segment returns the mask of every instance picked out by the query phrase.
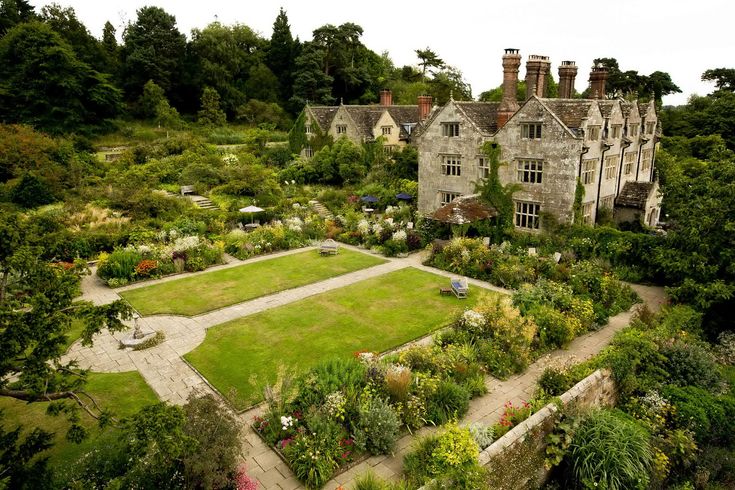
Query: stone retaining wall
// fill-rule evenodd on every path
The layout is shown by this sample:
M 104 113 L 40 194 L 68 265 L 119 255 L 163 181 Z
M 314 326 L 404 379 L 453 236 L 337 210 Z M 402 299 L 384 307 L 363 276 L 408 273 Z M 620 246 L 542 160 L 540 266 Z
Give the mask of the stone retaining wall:
M 548 477 L 548 471 L 544 467 L 546 445 L 544 441 L 546 435 L 552 431 L 558 419 L 559 409 L 554 403 L 550 403 L 511 430 L 483 451 L 479 457 L 479 462 L 490 471 L 490 489 L 536 489 L 541 487 Z M 616 392 L 613 379 L 609 371 L 598 370 L 578 383 L 559 398 L 565 409 L 584 409 L 602 406 L 614 406 L 616 399 Z

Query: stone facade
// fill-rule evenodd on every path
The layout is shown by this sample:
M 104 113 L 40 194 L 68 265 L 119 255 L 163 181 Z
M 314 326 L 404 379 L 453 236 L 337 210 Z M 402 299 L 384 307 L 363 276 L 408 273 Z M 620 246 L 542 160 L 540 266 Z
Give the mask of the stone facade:
M 413 129 L 417 126 L 420 120 L 420 105 L 393 105 L 391 92 L 384 89 L 381 93 L 381 104 L 363 106 L 357 105 L 321 106 L 308 106 L 304 109 L 306 134 L 314 134 L 317 130 L 324 134 L 328 134 L 335 140 L 341 137 L 346 137 L 356 144 L 360 145 L 381 138 L 384 146 L 389 152 L 402 147 L 410 142 Z M 302 156 L 312 157 L 310 146 L 302 150 Z M 428 104 L 431 108 L 431 97 L 428 97 Z M 427 100 L 419 100 L 425 104 Z
M 514 194 L 517 228 L 535 232 L 546 213 L 561 222 L 571 222 L 577 179 L 584 185 L 583 218 L 589 224 L 594 224 L 602 207 L 614 208 L 615 200 L 627 182 L 651 182 L 655 175 L 653 171 L 659 126 L 654 104 L 601 99 L 543 98 L 549 67 L 548 57 L 532 56 L 527 63 L 527 79 L 534 81 L 528 98 L 511 116 L 508 109 L 518 105 L 513 97 L 520 57 L 517 50 L 506 50 L 503 60 L 504 86 L 511 88 L 501 103 L 465 102 L 449 101 L 445 106 L 436 110 L 413 134 L 419 155 L 419 212 L 429 215 L 453 196 L 474 193 L 478 181 L 487 175 L 487 165 L 479 148 L 487 141 L 500 145 L 502 164 L 498 174 L 503 184 L 517 184 L 521 189 Z M 571 94 L 577 69 L 573 62 L 566 60 L 560 70 L 563 74 L 565 94 Z M 595 66 L 591 79 L 599 96 L 604 96 L 605 69 Z M 456 130 L 446 130 L 456 124 Z

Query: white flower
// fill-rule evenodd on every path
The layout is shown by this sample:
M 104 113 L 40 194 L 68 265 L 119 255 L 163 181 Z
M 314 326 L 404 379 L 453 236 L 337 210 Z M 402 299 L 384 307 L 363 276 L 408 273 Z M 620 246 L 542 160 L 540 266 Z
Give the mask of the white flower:
M 180 238 L 176 238 L 173 245 L 173 251 L 179 252 L 195 248 L 200 245 L 200 238 L 196 235 L 191 235 L 189 236 L 185 236 Z
M 395 232 L 394 232 L 391 238 L 395 241 L 404 241 L 407 239 L 407 235 L 405 231 L 403 230 L 399 230 Z
M 372 231 L 373 231 L 375 235 L 380 235 L 383 229 L 383 227 L 379 224 L 377 223 L 372 226 Z
M 370 227 L 371 229 L 369 222 L 364 219 L 359 222 L 357 226 L 357 230 L 362 234 L 368 234 L 370 231 Z
M 284 431 L 293 426 L 293 417 L 289 416 L 281 416 L 280 420 L 281 422 L 282 428 Z
M 233 154 L 227 154 L 222 157 L 222 160 L 225 164 L 230 165 L 235 164 L 239 162 L 239 160 L 237 156 Z
M 471 327 L 475 328 L 479 328 L 485 325 L 486 321 L 483 315 L 473 310 L 468 310 L 463 313 L 463 319 L 466 324 Z
M 293 203 L 292 208 L 295 209 L 300 209 L 301 207 L 301 205 L 297 202 L 295 203 Z
M 370 352 L 360 352 L 358 355 L 359 360 L 364 363 L 366 364 L 370 364 L 375 358 L 376 357 L 374 353 Z

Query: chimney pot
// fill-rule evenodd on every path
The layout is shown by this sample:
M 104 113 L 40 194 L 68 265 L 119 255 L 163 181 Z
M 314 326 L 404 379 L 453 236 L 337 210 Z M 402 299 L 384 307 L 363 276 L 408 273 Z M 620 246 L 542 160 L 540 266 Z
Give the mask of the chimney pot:
M 575 61 L 562 61 L 562 62 L 558 69 L 559 77 L 559 98 L 572 98 L 577 71 L 577 67 Z
M 432 96 L 426 95 L 418 96 L 419 121 L 423 121 L 427 118 L 431 111 L 432 103 Z
M 518 74 L 521 63 L 521 56 L 519 50 L 514 48 L 507 48 L 502 58 L 503 72 L 503 94 L 500 106 L 499 105 L 497 116 L 497 124 L 498 128 L 503 127 L 507 121 L 520 107 L 517 100 L 517 96 Z
M 380 105 L 383 106 L 391 106 L 392 104 L 392 91 L 389 89 L 384 89 L 380 91 Z
M 604 99 L 605 97 L 606 82 L 608 74 L 607 68 L 600 64 L 596 64 L 592 69 L 589 79 L 590 85 L 590 89 L 592 93 L 592 98 L 599 99 Z

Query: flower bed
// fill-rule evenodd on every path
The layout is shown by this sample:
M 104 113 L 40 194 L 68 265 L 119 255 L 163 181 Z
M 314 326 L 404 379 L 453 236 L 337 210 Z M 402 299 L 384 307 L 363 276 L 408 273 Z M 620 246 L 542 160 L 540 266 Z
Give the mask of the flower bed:
M 405 205 L 388 206 L 383 215 L 377 216 L 354 212 L 348 212 L 335 218 L 335 226 L 331 231 L 332 236 L 342 242 L 365 247 L 380 252 L 389 257 L 403 254 L 420 249 L 425 245 L 420 234 L 413 227 L 409 228 L 408 223 L 413 222 L 413 214 L 411 208 Z
M 163 231 L 158 236 L 157 242 L 129 246 L 115 249 L 112 253 L 101 253 L 97 266 L 97 275 L 105 280 L 110 287 L 120 287 L 132 282 L 183 272 L 191 272 L 203 270 L 212 265 L 223 263 L 223 244 L 219 242 L 213 243 L 194 235 L 181 235 L 175 229 L 168 232 Z
M 292 215 L 282 220 L 277 220 L 271 223 L 257 228 L 249 232 L 241 230 L 233 230 L 223 237 L 226 252 L 240 259 L 246 259 L 258 255 L 297 248 L 307 245 L 310 241 L 324 239 L 326 226 L 322 219 L 296 204 Z

